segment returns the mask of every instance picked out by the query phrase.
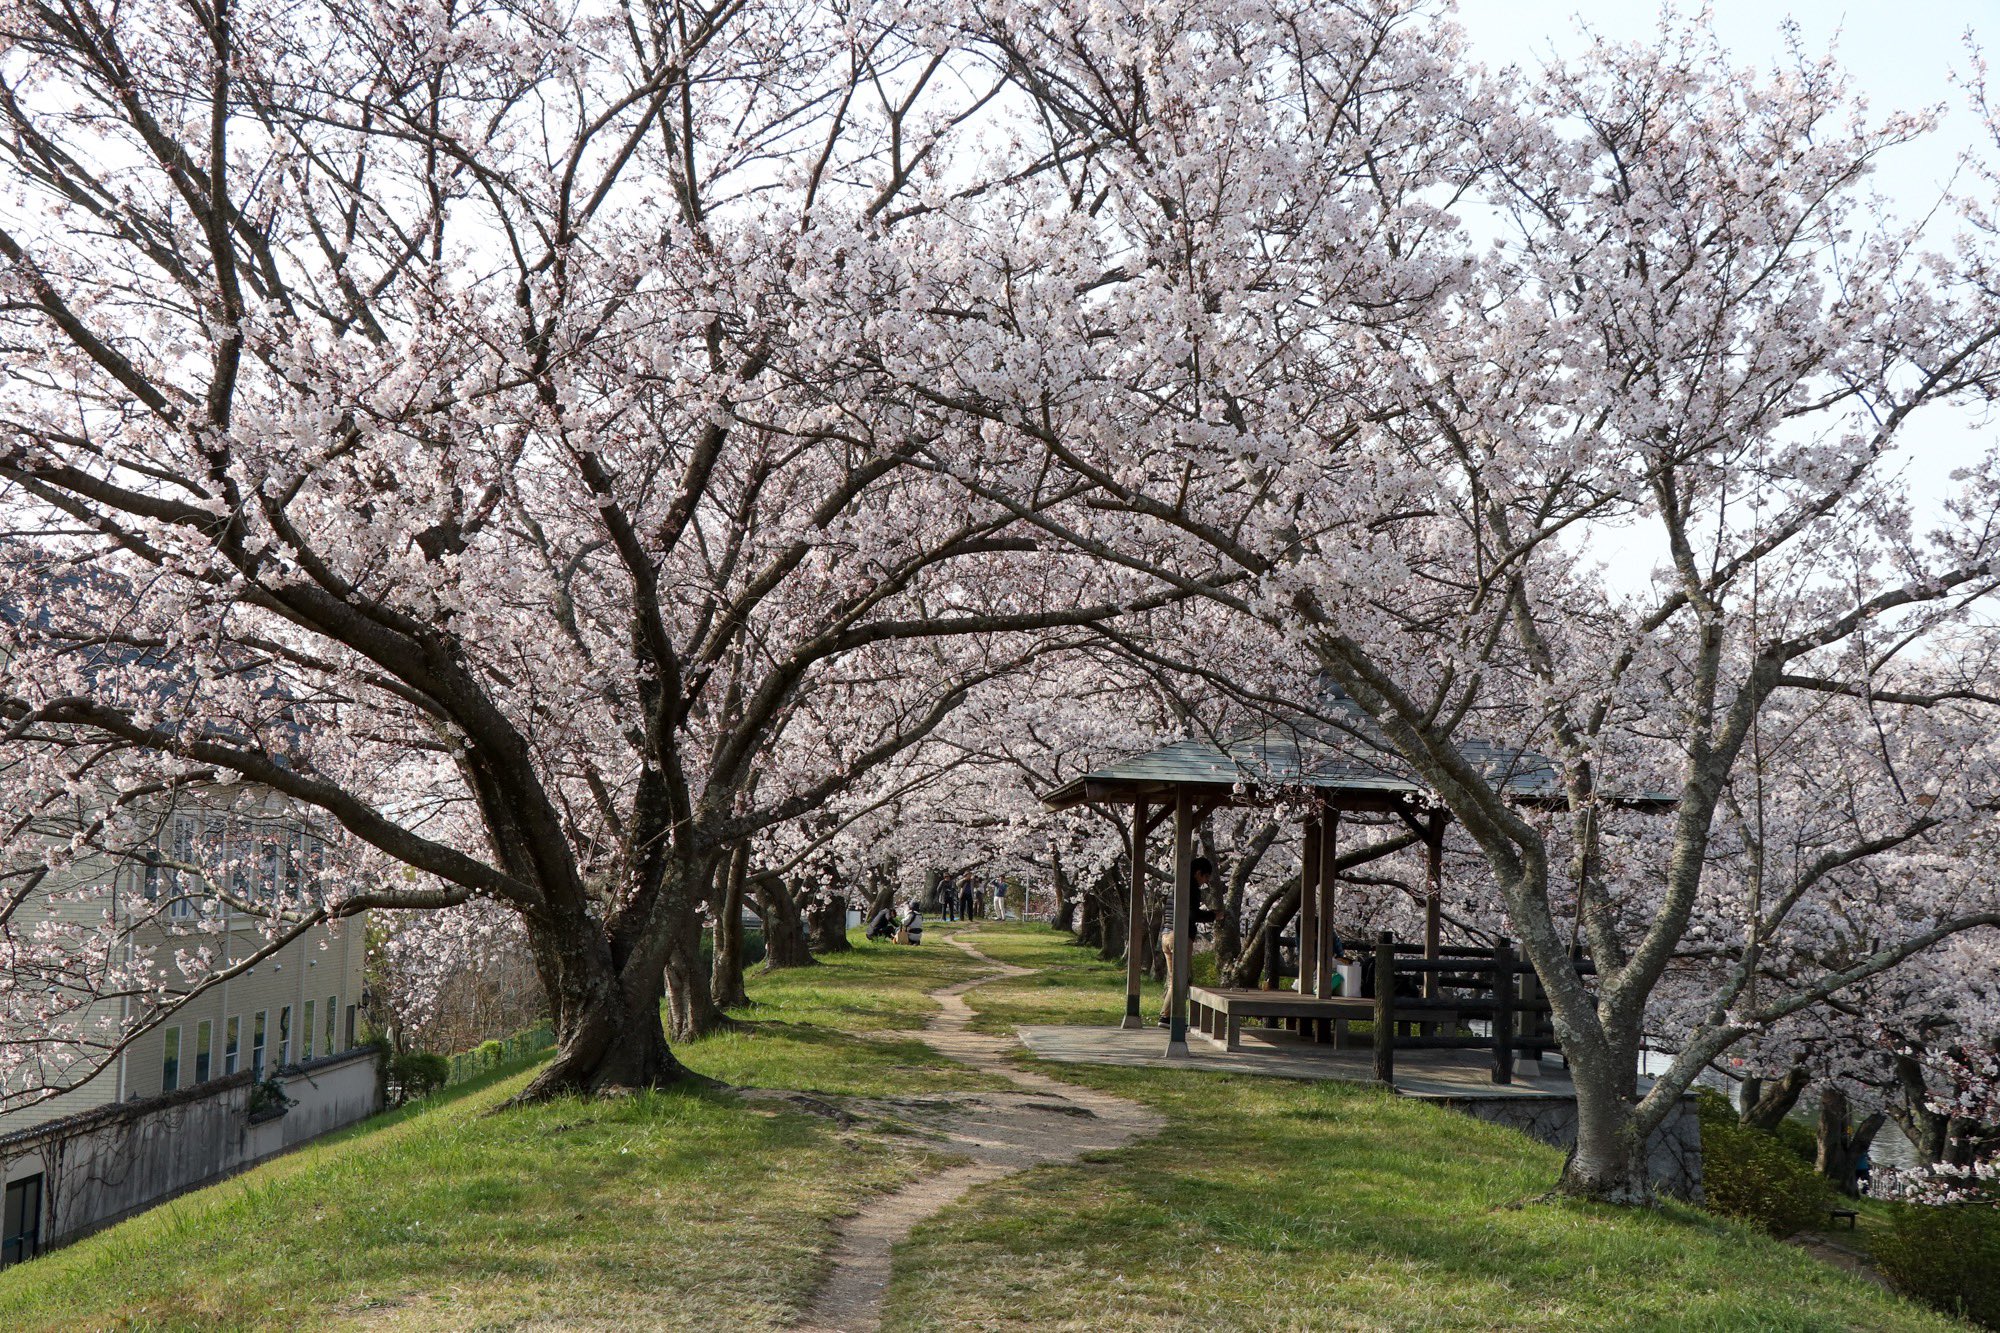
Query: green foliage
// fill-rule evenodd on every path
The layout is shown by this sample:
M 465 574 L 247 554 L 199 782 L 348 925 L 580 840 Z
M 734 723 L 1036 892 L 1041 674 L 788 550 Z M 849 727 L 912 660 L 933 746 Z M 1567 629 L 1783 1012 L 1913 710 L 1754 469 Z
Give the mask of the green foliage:
M 1703 1089 L 1698 1094 L 1703 1150 L 1703 1189 L 1709 1211 L 1743 1220 L 1780 1237 L 1824 1227 L 1834 1200 L 1832 1188 L 1777 1135 L 1739 1124 L 1736 1112 L 1722 1096 Z
M 469 1079 L 482 1076 L 504 1066 L 511 1066 L 554 1045 L 553 1029 L 544 1023 L 500 1039 L 489 1039 L 471 1050 L 450 1056 L 445 1086 L 455 1086 Z
M 1964 1318 L 1990 1329 L 2000 1329 L 2000 1213 L 1988 1205 L 1964 1204 L 1941 1207 L 1895 1204 L 1872 1239 L 1873 1254 L 1881 1271 L 1904 1292 L 1938 1310 Z
M 1779 1123 L 1773 1136 L 1791 1153 L 1809 1165 L 1816 1163 L 1818 1150 L 1817 1134 L 1813 1125 L 1802 1120 L 1789 1117 Z
M 450 1061 L 444 1056 L 427 1052 L 407 1052 L 393 1057 L 390 1062 L 390 1080 L 398 1105 L 432 1094 L 446 1086 L 450 1075 Z
M 246 1105 L 246 1113 L 253 1122 L 269 1119 L 281 1114 L 295 1103 L 284 1092 L 283 1085 L 275 1079 L 268 1078 L 252 1085 L 250 1096 Z

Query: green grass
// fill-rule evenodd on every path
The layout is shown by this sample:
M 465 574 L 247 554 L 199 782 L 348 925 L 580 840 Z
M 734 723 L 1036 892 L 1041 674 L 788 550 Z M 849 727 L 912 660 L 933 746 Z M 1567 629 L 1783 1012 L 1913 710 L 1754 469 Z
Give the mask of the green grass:
M 1164 1135 L 1069 1167 L 1041 1169 L 991 1186 L 917 1230 L 901 1250 L 887 1318 L 890 1329 L 1487 1329 L 1506 1328 L 1941 1329 L 1953 1326 L 1775 1242 L 1682 1208 L 1646 1215 L 1533 1200 L 1556 1175 L 1557 1155 L 1512 1133 L 1358 1086 L 1036 1064 L 1044 1072 L 1149 1102 L 1169 1121 Z M 489 1112 L 529 1076 L 502 1072 L 350 1130 L 0 1276 L 0 1329 L 559 1328 L 771 1329 L 794 1317 L 820 1276 L 840 1216 L 928 1165 L 909 1142 L 707 1093 Z M 983 1082 L 913 1041 L 933 1007 L 923 991 L 974 974 L 962 953 L 866 945 L 819 968 L 752 978 L 748 1028 L 680 1048 L 692 1066 L 736 1082 L 843 1094 L 924 1093 Z M 1123 973 L 1040 928 L 986 924 L 969 930 L 984 951 L 1049 971 L 972 992 L 985 1023 L 1105 1021 L 1122 1013 Z
M 521 1073 L 473 1082 L 413 1109 L 369 1122 L 0 1275 L 0 1328 L 12 1330 L 121 1327 L 165 1330 L 505 1326 L 556 1319 L 565 1327 L 624 1324 L 649 1311 L 675 1327 L 779 1327 L 807 1296 L 838 1219 L 867 1195 L 905 1179 L 918 1164 L 878 1142 L 845 1139 L 814 1117 L 747 1110 L 732 1099 L 703 1094 L 660 1094 L 607 1103 L 569 1101 L 485 1115 L 529 1077 Z
M 1746 1228 L 1676 1205 L 1648 1214 L 1542 1199 L 1560 1168 L 1560 1154 L 1518 1134 L 1367 1087 L 1025 1061 L 1041 1072 L 1147 1102 L 1168 1118 L 1161 1136 L 1070 1168 L 1047 1169 L 999 1183 L 919 1229 L 899 1253 L 886 1327 L 893 1331 L 937 1328 L 1134 1329 L 1943 1329 L 1957 1326 Z M 989 955 L 1047 972 L 978 989 L 970 1002 L 1008 1022 L 1112 1022 L 1123 1009 L 1123 975 L 1044 929 L 982 926 L 976 942 Z
M 821 1117 L 750 1109 L 723 1095 L 669 1094 L 595 1105 L 574 1101 L 486 1115 L 531 1076 L 518 1065 L 339 1134 L 0 1275 L 0 1330 L 105 1328 L 489 1327 L 558 1319 L 563 1325 L 757 1329 L 782 1326 L 811 1294 L 840 1216 L 920 1170 L 928 1156 L 901 1140 L 843 1134 Z M 748 977 L 747 1028 L 677 1048 L 690 1066 L 731 1083 L 861 1096 L 987 1086 L 998 1081 L 963 1070 L 911 1036 L 884 1041 L 843 1034 L 841 1027 L 888 1036 L 920 1027 L 936 1006 L 923 993 L 971 972 L 958 951 L 863 945 L 821 967 Z
M 734 1013 L 742 1028 L 685 1046 L 682 1058 L 702 1072 L 739 1086 L 782 1087 L 828 1095 L 877 1096 L 1005 1087 L 1005 1082 L 970 1070 L 937 1054 L 915 1034 L 938 1008 L 926 993 L 972 975 L 971 962 L 957 949 L 933 944 L 915 948 L 858 939 L 851 952 L 827 955 L 819 966 L 768 973 L 754 970 L 745 978 L 752 1006 Z

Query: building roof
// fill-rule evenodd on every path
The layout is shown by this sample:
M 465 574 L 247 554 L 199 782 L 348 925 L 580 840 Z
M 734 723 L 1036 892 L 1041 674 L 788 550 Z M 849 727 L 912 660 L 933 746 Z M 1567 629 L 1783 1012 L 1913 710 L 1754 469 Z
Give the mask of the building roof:
M 1089 772 L 1046 793 L 1041 800 L 1049 810 L 1096 802 L 1120 804 L 1143 800 L 1170 800 L 1178 791 L 1245 806 L 1269 803 L 1279 790 L 1305 788 L 1321 792 L 1327 805 L 1339 810 L 1407 810 L 1413 797 L 1427 789 L 1389 749 L 1373 719 L 1336 687 L 1325 685 L 1321 718 L 1274 722 L 1217 740 L 1185 739 Z M 1458 750 L 1502 795 L 1526 805 L 1561 805 L 1567 800 L 1556 763 L 1541 753 L 1474 739 L 1459 742 Z M 1666 794 L 1620 798 L 1616 803 L 1637 808 L 1668 808 L 1675 802 Z

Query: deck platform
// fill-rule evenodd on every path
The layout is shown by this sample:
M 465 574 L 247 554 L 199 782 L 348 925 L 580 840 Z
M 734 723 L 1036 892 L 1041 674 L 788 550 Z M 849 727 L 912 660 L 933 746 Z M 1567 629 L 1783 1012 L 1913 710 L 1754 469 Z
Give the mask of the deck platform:
M 1246 1020 L 1272 1019 L 1291 1032 L 1303 1034 L 1315 1032 L 1319 1042 L 1341 1048 L 1349 1047 L 1348 1026 L 1351 1021 L 1372 1022 L 1375 1002 L 1370 998 L 1312 996 L 1290 991 L 1244 988 L 1193 987 L 1189 990 L 1190 1033 L 1202 1035 L 1231 1053 L 1240 1050 Z M 1449 1028 L 1458 1023 L 1455 1011 L 1399 1009 L 1395 1016 L 1399 1023 L 1440 1025 Z
M 1082 1025 L 1028 1025 L 1017 1029 L 1022 1043 L 1034 1056 L 1059 1063 L 1165 1068 L 1309 1080 L 1374 1081 L 1371 1049 L 1341 1049 L 1289 1031 L 1243 1026 L 1239 1050 L 1223 1051 L 1219 1044 L 1191 1043 L 1186 1055 L 1167 1056 L 1164 1028 L 1130 1030 Z M 1574 1088 L 1566 1069 L 1557 1061 L 1520 1060 L 1512 1084 L 1498 1085 L 1492 1082 L 1493 1058 L 1483 1050 L 1426 1049 L 1397 1051 L 1394 1086 L 1401 1095 L 1452 1100 L 1506 1098 L 1574 1098 Z

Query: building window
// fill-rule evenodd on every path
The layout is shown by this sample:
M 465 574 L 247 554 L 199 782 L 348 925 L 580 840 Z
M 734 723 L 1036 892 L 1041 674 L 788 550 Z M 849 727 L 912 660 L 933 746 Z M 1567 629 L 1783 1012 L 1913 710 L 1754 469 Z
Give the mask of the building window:
M 198 1023 L 195 1041 L 193 1082 L 202 1083 L 210 1078 L 211 1065 L 212 1021 L 204 1020 Z
M 278 1068 L 288 1067 L 292 1062 L 291 1030 L 292 1018 L 292 1006 L 286 1005 L 280 1008 L 278 1035 Z
M 345 1010 L 345 1037 L 344 1046 L 350 1050 L 355 1046 L 357 1034 L 357 1006 L 353 1004 L 348 1004 Z
M 165 1030 L 163 1053 L 162 1076 L 161 1092 L 170 1092 L 179 1088 L 179 1076 L 181 1028 L 173 1027 Z
M 264 1078 L 267 1011 L 259 1011 L 254 1015 L 251 1054 L 251 1067 L 254 1079 L 261 1082 Z
M 239 1069 L 240 1031 L 240 1016 L 232 1016 L 226 1019 L 225 1028 L 224 1057 L 223 1072 L 225 1076 L 235 1074 Z
M 266 901 L 276 899 L 280 893 L 283 855 L 280 846 L 273 836 L 266 835 L 260 843 L 258 869 L 258 890 L 260 898 Z
M 197 877 L 184 876 L 179 866 L 193 864 L 196 858 L 197 822 L 192 816 L 178 815 L 172 820 L 170 857 L 173 863 L 165 867 L 159 878 L 168 900 L 168 911 L 171 916 L 185 917 L 193 913 L 193 894 L 199 891 Z M 153 875 L 158 867 L 148 866 L 148 898 L 152 897 Z
M 337 997 L 330 995 L 326 998 L 325 1019 L 325 1054 L 330 1055 L 335 1053 Z
M 301 1061 L 310 1061 L 314 1054 L 314 1046 L 316 1002 L 308 999 L 304 1005 L 301 1039 Z
M 35 1257 L 39 1250 L 39 1230 L 42 1208 L 42 1174 L 37 1174 L 6 1184 L 4 1196 L 4 1207 L 0 1207 L 0 1268 Z

